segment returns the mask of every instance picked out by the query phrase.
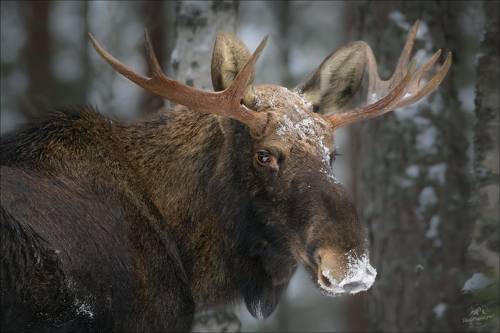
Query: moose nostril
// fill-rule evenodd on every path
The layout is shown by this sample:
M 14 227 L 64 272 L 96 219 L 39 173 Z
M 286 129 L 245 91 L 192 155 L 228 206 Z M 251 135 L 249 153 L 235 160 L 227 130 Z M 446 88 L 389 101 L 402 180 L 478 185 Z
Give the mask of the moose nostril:
M 325 287 L 330 287 L 331 285 L 330 279 L 322 273 L 321 272 L 320 277 L 321 281 Z
M 349 292 L 355 291 L 359 290 L 364 289 L 364 285 L 362 282 L 354 281 L 356 282 L 351 282 L 344 285 L 344 289 Z

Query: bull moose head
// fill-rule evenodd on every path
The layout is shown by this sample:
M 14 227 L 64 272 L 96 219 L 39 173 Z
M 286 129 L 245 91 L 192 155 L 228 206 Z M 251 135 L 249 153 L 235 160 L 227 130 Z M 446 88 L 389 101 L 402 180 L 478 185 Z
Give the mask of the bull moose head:
M 329 296 L 367 290 L 374 283 L 376 271 L 369 263 L 364 233 L 353 204 L 342 185 L 335 178 L 333 169 L 336 153 L 333 134 L 337 128 L 365 119 L 379 116 L 390 111 L 415 103 L 435 90 L 444 78 L 451 64 L 451 52 L 440 67 L 435 65 L 442 51 L 438 51 L 418 69 L 410 58 L 418 27 L 418 21 L 411 29 L 394 73 L 388 81 L 380 80 L 373 51 L 364 41 L 354 42 L 329 55 L 307 80 L 293 89 L 272 85 L 253 86 L 254 66 L 267 41 L 267 36 L 252 55 L 240 40 L 232 34 L 220 33 L 216 39 L 212 61 L 212 80 L 215 92 L 198 90 L 167 77 L 162 71 L 146 33 L 146 48 L 152 73 L 149 78 L 138 74 L 105 51 L 92 35 L 91 40 L 98 53 L 117 71 L 146 90 L 193 111 L 215 115 L 226 142 L 238 142 L 241 146 L 231 148 L 232 155 L 224 159 L 238 163 L 227 163 L 236 168 L 240 183 L 238 196 L 245 199 L 231 207 L 229 202 L 219 202 L 220 210 L 245 210 L 246 221 L 230 221 L 235 224 L 246 224 L 245 230 L 253 234 L 252 242 L 243 248 L 250 255 L 260 256 L 260 262 L 269 281 L 257 291 L 247 283 L 241 283 L 240 288 L 251 313 L 256 316 L 268 316 L 275 307 L 280 293 L 288 283 L 297 263 L 304 265 L 322 292 Z M 367 104 L 350 109 L 348 103 L 359 89 L 365 71 L 368 75 Z M 234 139 L 243 136 L 248 140 Z

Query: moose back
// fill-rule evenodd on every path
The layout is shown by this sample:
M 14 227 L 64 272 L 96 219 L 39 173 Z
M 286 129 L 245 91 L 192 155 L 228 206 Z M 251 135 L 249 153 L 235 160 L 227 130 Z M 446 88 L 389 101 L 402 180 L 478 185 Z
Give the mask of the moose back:
M 146 90 L 178 104 L 174 109 L 160 112 L 152 118 L 128 126 L 108 119 L 89 107 L 55 110 L 44 120 L 1 139 L 1 328 L 6 331 L 153 331 L 190 330 L 194 309 L 243 299 L 253 316 L 264 318 L 272 313 L 298 264 L 305 267 L 320 290 L 328 296 L 367 290 L 375 281 L 376 271 L 369 263 L 364 233 L 351 200 L 332 172 L 336 154 L 333 134 L 336 128 L 411 104 L 431 93 L 442 81 L 452 63 L 450 54 L 441 66 L 435 66 L 440 51 L 417 70 L 409 58 L 419 23 L 412 28 L 398 64 L 390 81 L 380 80 L 371 48 L 365 42 L 354 42 L 333 53 L 301 84 L 293 89 L 272 85 L 253 86 L 254 65 L 266 42 L 266 38 L 252 55 L 234 35 L 222 33 L 216 38 L 212 60 L 213 92 L 198 90 L 168 78 L 160 69 L 147 36 L 146 45 L 152 74 L 150 78 L 139 75 L 111 55 L 91 36 L 95 49 L 117 71 Z M 351 108 L 349 102 L 359 89 L 364 73 L 368 76 L 368 104 Z

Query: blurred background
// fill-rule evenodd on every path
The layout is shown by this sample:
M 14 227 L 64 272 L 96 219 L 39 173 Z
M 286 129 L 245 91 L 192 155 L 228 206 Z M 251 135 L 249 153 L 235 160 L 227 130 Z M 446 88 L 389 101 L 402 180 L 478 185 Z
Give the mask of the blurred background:
M 336 172 L 355 200 L 361 219 L 368 231 L 372 261 L 379 274 L 371 291 L 351 297 L 329 298 L 322 296 L 302 269 L 298 270 L 277 310 L 265 321 L 254 320 L 240 304 L 201 314 L 197 330 L 221 330 L 225 317 L 216 314 L 237 313 L 243 331 L 498 331 L 499 213 L 499 83 L 498 1 L 234 1 L 208 1 L 122 2 L 114 1 L 1 1 L 1 135 L 5 134 L 57 107 L 86 104 L 96 107 L 105 115 L 126 122 L 137 121 L 168 103 L 144 92 L 117 74 L 98 57 L 89 44 L 87 33 L 91 32 L 118 58 L 140 72 L 147 72 L 143 44 L 143 29 L 148 30 L 165 72 L 179 80 L 198 87 L 211 89 L 210 70 L 211 51 L 217 31 L 235 31 L 252 51 L 265 35 L 270 35 L 269 43 L 257 65 L 256 82 L 280 84 L 292 88 L 314 70 L 328 54 L 349 41 L 363 39 L 373 47 L 382 78 L 387 78 L 395 66 L 409 28 L 418 19 L 422 20 L 416 47 L 417 61 L 421 63 L 439 48 L 453 51 L 454 61 L 450 72 L 438 91 L 424 101 L 400 111 L 339 131 L 336 143 L 343 154 L 336 162 Z M 221 321 L 220 326 L 206 326 L 210 320 Z

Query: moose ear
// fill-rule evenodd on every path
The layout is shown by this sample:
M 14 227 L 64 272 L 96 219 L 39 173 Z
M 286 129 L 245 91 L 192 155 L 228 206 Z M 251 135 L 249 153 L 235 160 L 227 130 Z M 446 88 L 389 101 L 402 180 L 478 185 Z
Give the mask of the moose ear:
M 213 87 L 215 91 L 221 91 L 229 87 L 239 72 L 250 58 L 251 57 L 251 53 L 241 40 L 240 40 L 233 34 L 225 32 L 220 32 L 216 38 L 213 51 L 211 66 L 211 74 Z M 250 107 L 255 104 L 255 99 L 252 85 L 254 78 L 253 72 L 250 78 L 247 90 L 243 99 L 244 104 Z
M 348 44 L 326 57 L 317 70 L 312 73 L 305 82 L 296 87 L 297 91 L 303 94 L 313 105 L 315 110 L 320 113 L 325 114 L 336 113 L 348 103 L 359 89 L 363 76 L 366 60 L 366 44 L 361 41 Z

